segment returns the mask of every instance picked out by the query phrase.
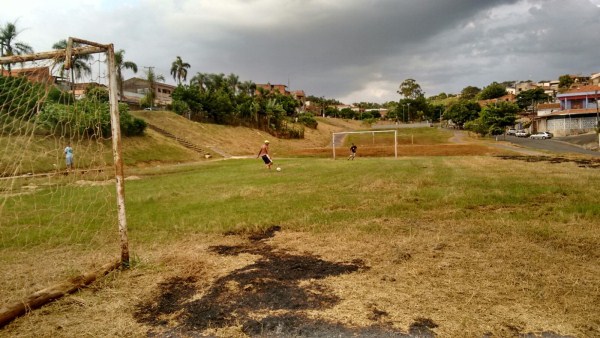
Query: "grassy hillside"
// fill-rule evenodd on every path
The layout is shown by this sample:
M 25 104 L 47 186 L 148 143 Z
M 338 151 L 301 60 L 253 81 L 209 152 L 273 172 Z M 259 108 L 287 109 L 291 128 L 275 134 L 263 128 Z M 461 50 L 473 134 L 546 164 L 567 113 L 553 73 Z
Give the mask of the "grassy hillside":
M 299 149 L 325 147 L 331 142 L 331 132 L 360 129 L 362 125 L 359 121 L 317 118 L 319 124 L 317 130 L 305 128 L 305 139 L 291 140 L 278 139 L 263 131 L 244 127 L 238 127 L 194 122 L 171 112 L 137 111 L 131 113 L 135 116 L 160 127 L 172 133 L 204 148 L 212 149 L 216 156 L 220 151 L 233 156 L 250 156 L 256 154 L 263 141 L 269 139 L 274 155 L 286 156 Z

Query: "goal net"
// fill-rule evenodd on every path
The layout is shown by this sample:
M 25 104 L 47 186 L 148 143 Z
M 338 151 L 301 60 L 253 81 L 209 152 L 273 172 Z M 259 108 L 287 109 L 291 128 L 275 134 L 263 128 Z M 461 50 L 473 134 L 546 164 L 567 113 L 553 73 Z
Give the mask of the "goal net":
M 337 132 L 332 134 L 332 147 L 333 159 L 342 154 L 341 156 L 350 156 L 351 152 L 350 147 L 354 144 L 357 148 L 356 156 L 393 156 L 397 158 L 398 141 L 397 130 L 379 130 L 375 131 L 370 131 Z
M 54 284 L 79 275 L 118 259 L 122 240 L 117 229 L 121 225 L 120 214 L 124 212 L 118 203 L 119 172 L 118 167 L 120 156 L 115 156 L 114 135 L 119 136 L 120 131 L 111 130 L 115 120 L 113 113 L 116 100 L 110 64 L 114 65 L 114 51 L 99 47 L 73 44 L 66 49 L 34 54 L 0 58 L 0 266 L 0 298 L 7 304 L 18 303 L 34 292 Z

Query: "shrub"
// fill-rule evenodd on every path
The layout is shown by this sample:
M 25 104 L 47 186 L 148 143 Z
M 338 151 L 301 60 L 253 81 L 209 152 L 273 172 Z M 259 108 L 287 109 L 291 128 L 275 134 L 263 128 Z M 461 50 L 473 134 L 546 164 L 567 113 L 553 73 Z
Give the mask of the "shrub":
M 307 127 L 314 129 L 317 129 L 318 123 L 314 117 L 312 115 L 304 114 L 298 118 L 298 122 L 306 126 Z

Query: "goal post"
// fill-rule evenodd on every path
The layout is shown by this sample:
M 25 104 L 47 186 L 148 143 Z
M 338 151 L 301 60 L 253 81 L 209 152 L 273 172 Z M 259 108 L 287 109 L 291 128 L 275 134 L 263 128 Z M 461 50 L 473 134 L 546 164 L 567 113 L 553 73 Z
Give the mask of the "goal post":
M 342 146 L 344 143 L 347 135 L 355 135 L 359 134 L 364 135 L 372 135 L 372 143 L 375 144 L 376 135 L 384 133 L 388 133 L 393 134 L 393 141 L 394 157 L 396 158 L 399 156 L 397 151 L 398 147 L 397 134 L 397 130 L 372 130 L 370 131 L 362 131 L 342 132 L 338 132 L 332 133 L 332 147 L 333 159 L 336 160 L 336 146 Z
M 113 44 L 102 44 L 70 37 L 62 49 L 38 53 L 0 57 L 0 261 L 6 273 L 0 274 L 0 296 L 7 304 L 19 302 L 32 292 L 56 282 L 90 270 L 108 261 L 114 262 L 119 245 L 121 259 L 116 263 L 126 269 L 130 261 L 125 207 L 121 125 L 129 117 L 126 105 L 118 103 L 117 69 Z M 78 73 L 78 66 L 89 70 Z

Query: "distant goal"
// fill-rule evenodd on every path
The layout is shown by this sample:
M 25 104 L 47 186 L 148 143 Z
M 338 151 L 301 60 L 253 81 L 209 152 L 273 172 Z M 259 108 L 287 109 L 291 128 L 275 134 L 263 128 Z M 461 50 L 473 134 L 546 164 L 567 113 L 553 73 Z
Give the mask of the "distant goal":
M 393 155 L 396 159 L 398 156 L 398 151 L 397 130 L 372 130 L 370 131 L 362 131 L 342 132 L 332 133 L 332 149 L 333 159 L 336 160 L 336 154 L 343 150 L 349 155 L 351 143 L 353 143 L 358 147 L 357 156 L 389 156 Z

